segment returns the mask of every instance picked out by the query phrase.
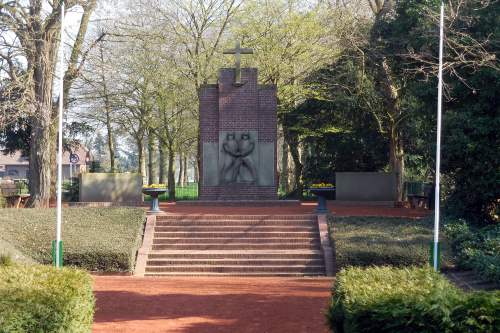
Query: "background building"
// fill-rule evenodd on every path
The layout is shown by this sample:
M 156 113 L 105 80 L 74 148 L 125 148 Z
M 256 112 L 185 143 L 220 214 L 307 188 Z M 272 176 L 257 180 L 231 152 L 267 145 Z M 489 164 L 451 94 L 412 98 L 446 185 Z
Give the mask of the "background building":
M 0 153 L 0 179 L 8 177 L 12 179 L 27 179 L 29 170 L 29 161 L 27 157 L 22 156 L 21 151 L 17 151 L 13 154 L 6 154 Z M 69 179 L 71 175 L 76 178 L 80 173 L 87 172 L 89 169 L 91 158 L 90 152 L 87 148 L 82 146 L 72 153 L 65 151 L 63 155 L 63 179 Z M 70 161 L 70 154 L 72 157 L 72 164 Z

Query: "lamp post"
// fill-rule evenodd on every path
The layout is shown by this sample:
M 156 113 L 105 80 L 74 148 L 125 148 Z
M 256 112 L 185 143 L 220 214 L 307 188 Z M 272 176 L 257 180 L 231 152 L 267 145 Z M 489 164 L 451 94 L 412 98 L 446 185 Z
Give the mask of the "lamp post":
M 62 241 L 61 237 L 62 217 L 62 168 L 63 146 L 63 107 L 64 89 L 63 85 L 64 79 L 64 60 L 63 43 L 64 25 L 65 7 L 64 0 L 61 0 L 60 7 L 61 15 L 60 19 L 61 19 L 59 55 L 60 66 L 59 73 L 59 101 L 58 124 L 58 147 L 57 162 L 58 166 L 57 171 L 57 191 L 56 236 L 56 240 L 52 243 L 54 265 L 58 268 L 61 268 L 63 263 L 62 256 Z
M 441 132 L 442 110 L 442 83 L 443 55 L 444 23 L 444 3 L 441 1 L 440 16 L 440 29 L 439 52 L 439 62 L 438 85 L 437 119 L 437 133 L 436 156 L 436 168 L 435 173 L 436 173 L 435 196 L 434 219 L 434 236 L 432 254 L 432 264 L 435 271 L 438 271 L 439 261 L 439 238 L 440 216 L 440 177 L 441 147 Z

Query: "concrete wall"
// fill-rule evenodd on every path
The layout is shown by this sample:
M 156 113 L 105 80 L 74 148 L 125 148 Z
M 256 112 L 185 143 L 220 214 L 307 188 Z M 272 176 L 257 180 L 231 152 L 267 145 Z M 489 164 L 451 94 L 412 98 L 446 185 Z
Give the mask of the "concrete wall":
M 396 201 L 396 175 L 392 173 L 368 172 L 336 172 L 336 200 L 343 201 Z
M 122 173 L 82 173 L 80 176 L 80 202 L 118 202 L 137 203 L 143 201 L 142 190 L 142 178 L 140 174 Z

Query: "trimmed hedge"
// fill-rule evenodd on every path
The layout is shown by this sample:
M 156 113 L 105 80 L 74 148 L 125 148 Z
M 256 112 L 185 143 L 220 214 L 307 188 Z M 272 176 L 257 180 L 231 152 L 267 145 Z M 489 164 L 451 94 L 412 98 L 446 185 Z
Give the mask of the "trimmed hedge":
M 133 271 L 137 251 L 141 244 L 145 215 L 144 210 L 139 208 L 64 208 L 63 213 L 63 221 L 62 230 L 64 255 L 63 256 L 64 264 L 78 267 L 93 271 L 105 271 L 112 272 Z M 0 238 L 9 243 L 14 248 L 37 262 L 44 264 L 50 264 L 52 260 L 51 249 L 51 243 L 55 236 L 55 209 L 2 209 L 0 216 Z
M 475 332 L 488 333 L 499 332 L 500 326 L 500 292 L 484 292 L 467 294 L 455 287 L 444 277 L 428 268 L 418 268 L 414 267 L 401 269 L 386 266 L 366 268 L 349 268 L 341 271 L 337 277 L 330 306 L 327 317 L 331 329 L 336 333 L 372 333 L 387 332 L 396 333 L 403 332 L 452 333 Z
M 90 275 L 80 270 L 66 268 L 59 270 L 49 266 L 35 265 L 31 266 L 15 265 L 0 266 L 0 333 L 65 332 L 79 333 L 91 332 L 95 302 L 92 290 L 92 280 Z
M 433 222 L 429 219 L 419 219 L 384 217 L 330 217 L 329 222 L 330 234 L 334 248 L 337 269 L 353 266 L 389 265 L 398 267 L 413 266 L 422 266 L 428 264 L 429 260 L 430 244 L 433 238 Z M 442 252 L 442 268 L 452 265 L 445 245 Z

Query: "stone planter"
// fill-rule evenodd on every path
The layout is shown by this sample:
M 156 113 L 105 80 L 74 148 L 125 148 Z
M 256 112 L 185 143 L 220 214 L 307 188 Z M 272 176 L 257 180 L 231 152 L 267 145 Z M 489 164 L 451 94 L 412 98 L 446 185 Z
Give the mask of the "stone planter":
M 327 202 L 326 197 L 327 195 L 332 193 L 335 191 L 335 187 L 325 187 L 323 188 L 309 188 L 308 190 L 313 194 L 317 196 L 318 200 L 318 205 L 315 211 L 315 213 L 322 214 L 328 214 L 329 212 L 327 206 Z
M 152 197 L 150 212 L 155 213 L 160 213 L 161 211 L 159 207 L 159 201 L 158 196 L 162 194 L 167 192 L 167 188 L 143 188 L 141 193 L 148 195 Z

